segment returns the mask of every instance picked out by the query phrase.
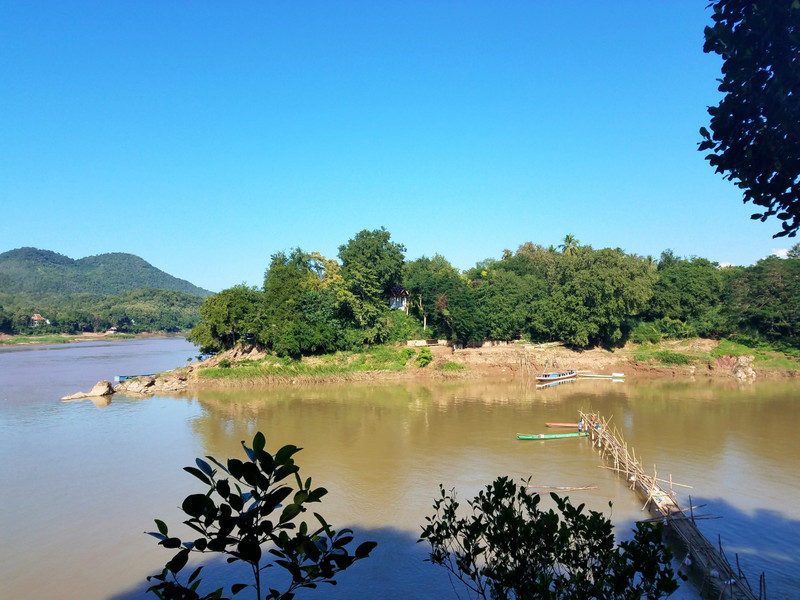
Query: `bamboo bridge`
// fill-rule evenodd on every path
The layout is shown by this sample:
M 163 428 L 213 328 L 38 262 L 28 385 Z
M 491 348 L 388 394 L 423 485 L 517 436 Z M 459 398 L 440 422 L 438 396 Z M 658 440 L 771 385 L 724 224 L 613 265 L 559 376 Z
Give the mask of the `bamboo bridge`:
M 721 548 L 717 549 L 701 534 L 695 523 L 694 506 L 681 510 L 673 491 L 673 486 L 688 487 L 673 483 L 671 475 L 668 480 L 660 479 L 654 466 L 653 476 L 646 474 L 639 461 L 628 451 L 628 447 L 615 427 L 611 428 L 610 423 L 596 414 L 592 415 L 581 411 L 580 416 L 584 423 L 594 422 L 591 438 L 594 446 L 612 470 L 625 477 L 626 482 L 645 500 L 645 505 L 656 518 L 664 523 L 667 536 L 675 537 L 687 553 L 680 565 L 679 572 L 699 582 L 701 596 L 717 599 L 742 600 L 766 600 L 766 586 L 763 573 L 759 580 L 759 592 L 757 597 L 753 592 L 748 581 L 738 568 L 738 556 L 736 572 L 729 564 Z M 669 490 L 663 489 L 662 484 L 669 484 Z

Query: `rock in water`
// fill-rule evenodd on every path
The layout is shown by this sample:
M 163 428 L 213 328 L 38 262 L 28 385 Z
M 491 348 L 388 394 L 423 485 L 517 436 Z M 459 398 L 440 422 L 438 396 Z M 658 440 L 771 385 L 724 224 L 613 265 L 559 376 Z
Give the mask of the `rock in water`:
M 114 389 L 111 383 L 106 380 L 101 380 L 87 393 L 79 392 L 61 398 L 61 401 L 67 401 L 78 400 L 88 398 L 93 398 L 111 395 L 114 393 Z

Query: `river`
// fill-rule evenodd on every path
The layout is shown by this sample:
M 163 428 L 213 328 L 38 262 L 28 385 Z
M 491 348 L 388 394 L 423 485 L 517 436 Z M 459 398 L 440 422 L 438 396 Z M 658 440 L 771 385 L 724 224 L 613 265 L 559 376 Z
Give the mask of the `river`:
M 61 396 L 90 389 L 96 381 L 122 374 L 158 372 L 185 364 L 197 351 L 182 338 L 149 339 L 0 348 L 0 452 L 4 458 L 0 478 L 0 599 L 145 599 L 145 575 L 157 572 L 171 555 L 142 532 L 153 530 L 156 517 L 177 528 L 181 514 L 177 507 L 187 494 L 201 490 L 182 468 L 204 454 L 222 458 L 242 455 L 240 442 L 263 430 L 270 451 L 290 442 L 304 448 L 296 457 L 301 475 L 330 490 L 317 510 L 336 528 L 354 528 L 357 539 L 380 542 L 373 555 L 341 576 L 340 585 L 302 594 L 297 598 L 457 598 L 444 571 L 425 562 L 425 547 L 415 542 L 441 482 L 468 498 L 497 476 L 528 477 L 541 486 L 597 486 L 591 490 L 568 493 L 574 503 L 611 514 L 618 537 L 627 537 L 634 521 L 643 517 L 640 500 L 599 461 L 588 440 L 518 441 L 515 432 L 542 432 L 544 421 L 573 421 L 581 408 L 610 416 L 647 467 L 693 488 L 676 488 L 681 505 L 707 505 L 696 512 L 722 518 L 699 521 L 701 531 L 715 543 L 719 537 L 730 560 L 736 555 L 755 588 L 760 573 L 765 571 L 769 599 L 800 598 L 800 439 L 798 435 L 798 382 L 760 382 L 742 387 L 731 381 L 677 380 L 581 381 L 540 391 L 522 381 L 483 380 L 451 383 L 297 386 L 251 391 L 206 391 L 193 396 L 135 399 L 116 394 L 110 403 L 59 402 Z M 683 585 L 673 598 L 698 598 L 695 587 Z M 220 577 L 223 569 L 211 560 L 206 578 Z

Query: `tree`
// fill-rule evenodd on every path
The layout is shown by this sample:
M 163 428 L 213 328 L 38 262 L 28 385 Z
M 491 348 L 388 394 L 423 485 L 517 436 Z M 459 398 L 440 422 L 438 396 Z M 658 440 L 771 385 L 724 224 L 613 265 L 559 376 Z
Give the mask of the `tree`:
M 796 259 L 800 258 L 800 242 L 793 245 L 787 252 L 787 258 L 792 258 Z
M 262 327 L 264 293 L 244 285 L 237 285 L 206 298 L 200 309 L 202 322 L 192 329 L 187 339 L 200 347 L 200 351 L 205 354 L 232 348 L 242 336 L 248 333 L 260 331 Z
M 459 272 L 443 256 L 436 254 L 431 258 L 423 257 L 403 265 L 403 285 L 409 293 L 409 301 L 412 313 L 423 320 L 423 329 L 427 330 L 428 320 L 434 309 L 437 300 L 447 287 L 447 283 L 450 279 L 459 278 Z
M 380 314 L 388 309 L 389 290 L 401 280 L 401 272 L 406 248 L 401 244 L 391 242 L 389 233 L 384 227 L 372 231 L 362 230 L 346 244 L 339 247 L 339 256 L 342 266 L 342 275 L 346 289 L 352 294 L 350 308 L 354 317 L 361 326 L 368 329 L 374 326 Z
M 222 598 L 224 587 L 203 596 L 199 594 L 201 566 L 195 569 L 184 584 L 178 578 L 191 553 L 220 553 L 227 556 L 227 563 L 242 562 L 249 566 L 253 577 L 252 583 L 235 583 L 230 587 L 233 596 L 249 586 L 255 590 L 257 599 L 292 600 L 297 589 L 315 588 L 322 583 L 335 584 L 334 576 L 370 554 L 376 542 L 363 542 L 350 554 L 347 547 L 353 539 L 352 532 L 346 528 L 336 533 L 319 514 L 313 513 L 320 526 L 309 527 L 305 520 L 296 525 L 297 517 L 307 510 L 306 505 L 319 502 L 328 490 L 312 487 L 310 478 L 302 481 L 293 457 L 300 449 L 291 445 L 284 446 L 274 455 L 265 450 L 265 436 L 258 431 L 250 448 L 242 442 L 248 460 L 228 459 L 225 466 L 212 456 L 205 457 L 223 472 L 223 476 L 205 460 L 198 458 L 195 466 L 183 468 L 207 486 L 207 492 L 186 496 L 180 508 L 189 518 L 183 523 L 200 535 L 195 540 L 185 542 L 169 534 L 168 526 L 162 521 L 155 519 L 158 531 L 148 533 L 159 540 L 159 545 L 178 551 L 159 574 L 147 577 L 155 584 L 148 589 L 161 599 L 208 600 Z M 286 590 L 281 592 L 263 581 L 264 570 L 276 565 L 289 572 L 291 579 Z M 262 547 L 268 544 L 272 561 L 265 561 Z M 284 482 L 294 476 L 296 491 Z
M 550 494 L 561 516 L 553 510 L 544 511 L 539 508 L 540 495 L 528 491 L 525 485 L 516 485 L 508 477 L 499 477 L 468 502 L 467 516 L 461 516 L 455 492 L 448 493 L 440 485 L 440 496 L 434 503 L 435 514 L 427 519 L 420 539 L 430 543 L 429 562 L 442 566 L 479 597 L 495 600 L 557 600 L 595 598 L 627 600 L 656 599 L 673 592 L 677 587 L 670 564 L 671 554 L 662 541 L 662 526 L 637 523 L 633 539 L 615 545 L 612 523 L 598 512 L 583 513 L 584 506 L 573 507 L 566 498 Z
M 645 260 L 634 255 L 626 255 L 620 251 L 609 249 L 595 251 L 587 245 L 576 256 L 560 255 L 548 281 L 548 296 L 537 305 L 537 324 L 544 330 L 532 331 L 533 337 L 541 337 L 544 332 L 552 339 L 557 339 L 578 347 L 584 347 L 600 343 L 612 345 L 622 341 L 625 334 L 622 328 L 628 319 L 640 313 L 646 306 L 651 297 L 656 277 L 655 268 Z
M 700 130 L 703 140 L 699 145 L 699 151 L 712 150 L 706 157 L 715 170 L 743 190 L 743 200 L 765 208 L 765 212 L 753 214 L 751 218 L 763 221 L 774 215 L 781 221 L 782 229 L 773 236 L 795 236 L 800 224 L 800 71 L 797 65 L 797 57 L 800 53 L 800 2 L 789 0 L 758 2 L 751 0 L 717 0 L 712 3 L 714 25 L 705 29 L 704 52 L 718 54 L 723 58 L 722 77 L 718 90 L 725 94 L 719 105 L 708 109 L 711 133 L 705 127 Z
M 563 254 L 569 255 L 573 255 L 576 253 L 580 243 L 573 234 L 567 234 L 564 239 L 562 244 L 559 245 L 559 248 Z

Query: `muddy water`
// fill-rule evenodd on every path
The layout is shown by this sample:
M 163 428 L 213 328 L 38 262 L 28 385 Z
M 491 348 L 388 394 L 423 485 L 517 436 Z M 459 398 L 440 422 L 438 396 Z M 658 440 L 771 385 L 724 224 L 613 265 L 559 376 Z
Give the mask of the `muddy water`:
M 591 409 L 611 417 L 646 465 L 658 464 L 658 473 L 693 488 L 676 488 L 681 504 L 707 504 L 701 512 L 724 517 L 700 521 L 701 530 L 715 542 L 719 535 L 729 557 L 739 554 L 739 562 L 753 582 L 766 570 L 770 598 L 800 597 L 800 561 L 795 545 L 800 533 L 800 442 L 795 435 L 799 416 L 797 383 L 760 383 L 745 388 L 708 381 L 579 382 L 539 391 L 521 382 L 480 381 L 462 383 L 296 387 L 255 392 L 206 392 L 190 398 L 133 399 L 117 396 L 104 408 L 88 402 L 58 403 L 58 396 L 91 387 L 101 369 L 129 372 L 125 365 L 155 355 L 182 365 L 193 349 L 152 340 L 148 345 L 87 348 L 72 347 L 57 353 L 0 351 L 0 449 L 4 458 L 0 481 L 0 598 L 143 598 L 143 576 L 156 571 L 170 556 L 143 533 L 157 517 L 177 526 L 181 498 L 198 489 L 181 468 L 203 454 L 224 457 L 242 454 L 240 442 L 263 430 L 271 450 L 289 442 L 304 448 L 296 457 L 302 473 L 330 491 L 318 510 L 336 527 L 352 527 L 360 538 L 380 541 L 372 557 L 343 576 L 339 586 L 316 592 L 319 598 L 455 598 L 446 573 L 424 562 L 424 547 L 415 542 L 441 481 L 466 497 L 497 476 L 528 477 L 542 486 L 597 486 L 592 490 L 569 493 L 572 500 L 611 513 L 619 536 L 626 536 L 634 520 L 642 518 L 641 503 L 599 460 L 587 440 L 517 441 L 515 432 L 541 432 L 545 421 L 573 420 L 579 409 Z M 696 598 L 696 590 L 684 585 L 676 597 Z M 221 577 L 223 571 L 212 560 L 207 576 Z M 170 367 L 136 363 L 138 371 L 159 370 Z

